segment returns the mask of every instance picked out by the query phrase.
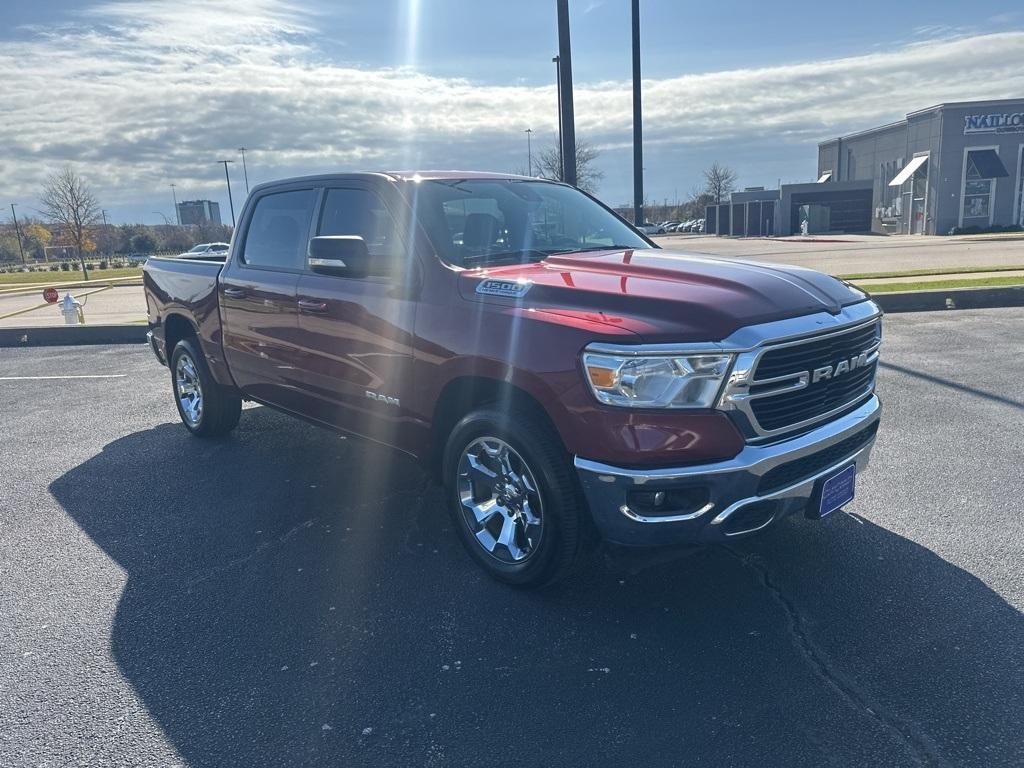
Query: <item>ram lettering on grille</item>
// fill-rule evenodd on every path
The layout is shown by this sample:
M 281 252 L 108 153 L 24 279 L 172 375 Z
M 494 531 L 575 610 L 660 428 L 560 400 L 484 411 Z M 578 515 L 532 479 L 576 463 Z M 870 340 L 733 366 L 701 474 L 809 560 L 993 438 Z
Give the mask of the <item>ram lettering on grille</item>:
M 811 383 L 817 383 L 824 379 L 837 378 L 852 371 L 867 365 L 869 354 L 866 351 L 847 360 L 843 360 L 834 366 L 829 365 L 814 369 L 811 373 Z

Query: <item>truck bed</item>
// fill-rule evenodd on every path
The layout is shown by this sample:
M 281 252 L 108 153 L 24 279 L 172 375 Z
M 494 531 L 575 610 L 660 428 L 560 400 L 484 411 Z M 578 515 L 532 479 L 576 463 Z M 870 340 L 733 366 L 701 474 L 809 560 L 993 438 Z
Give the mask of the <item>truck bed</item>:
M 161 359 L 166 359 L 172 350 L 166 348 L 164 335 L 169 325 L 173 336 L 176 323 L 188 323 L 200 340 L 207 355 L 220 359 L 221 330 L 218 306 L 218 277 L 226 262 L 227 253 L 214 256 L 206 255 L 191 257 L 152 257 L 146 263 L 142 272 L 146 295 L 148 324 L 154 336 L 154 348 Z

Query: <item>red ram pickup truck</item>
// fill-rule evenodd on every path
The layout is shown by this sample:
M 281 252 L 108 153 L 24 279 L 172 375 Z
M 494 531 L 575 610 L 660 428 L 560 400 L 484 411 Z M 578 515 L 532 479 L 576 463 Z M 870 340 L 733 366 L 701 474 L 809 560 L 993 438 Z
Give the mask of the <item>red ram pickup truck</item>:
M 242 399 L 255 401 L 321 425 L 380 442 L 421 460 L 444 484 L 453 521 L 470 555 L 493 576 L 516 585 L 541 585 L 563 576 L 577 561 L 590 531 L 619 546 L 719 542 L 756 532 L 795 512 L 818 519 L 850 501 L 875 439 L 881 407 L 874 390 L 881 331 L 880 310 L 863 292 L 839 280 L 810 270 L 664 251 L 600 202 L 568 185 L 510 175 L 458 172 L 327 174 L 264 184 L 250 194 L 226 256 L 148 260 L 144 278 L 152 350 L 169 369 L 175 403 L 186 428 L 201 438 L 227 433 L 239 422 Z

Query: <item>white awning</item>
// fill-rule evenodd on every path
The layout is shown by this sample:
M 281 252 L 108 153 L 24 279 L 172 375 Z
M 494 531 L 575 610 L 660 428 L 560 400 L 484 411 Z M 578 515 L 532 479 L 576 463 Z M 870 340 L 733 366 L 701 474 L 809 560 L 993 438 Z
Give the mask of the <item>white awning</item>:
M 832 175 L 832 171 L 826 171 L 818 178 L 817 183 L 823 183 L 827 182 L 831 179 Z
M 922 155 L 913 158 L 889 183 L 888 186 L 893 186 L 897 187 L 901 185 L 913 176 L 916 171 L 927 163 L 928 159 L 928 155 Z

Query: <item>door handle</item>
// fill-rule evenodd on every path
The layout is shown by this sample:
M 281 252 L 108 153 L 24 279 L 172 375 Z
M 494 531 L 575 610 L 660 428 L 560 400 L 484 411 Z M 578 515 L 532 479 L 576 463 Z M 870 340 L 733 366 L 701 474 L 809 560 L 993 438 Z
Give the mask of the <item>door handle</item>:
M 227 287 L 223 289 L 223 294 L 228 297 L 238 299 L 245 298 L 247 295 L 247 291 L 243 289 L 237 288 Z
M 323 314 L 328 312 L 328 306 L 326 302 L 306 299 L 298 299 L 298 305 L 299 311 L 303 313 L 318 314 Z

